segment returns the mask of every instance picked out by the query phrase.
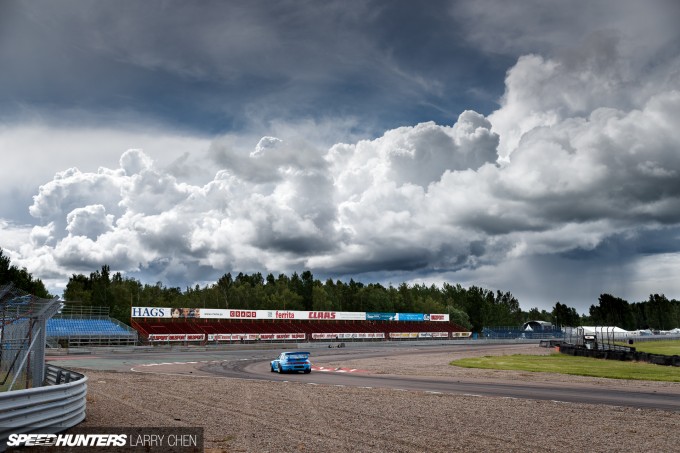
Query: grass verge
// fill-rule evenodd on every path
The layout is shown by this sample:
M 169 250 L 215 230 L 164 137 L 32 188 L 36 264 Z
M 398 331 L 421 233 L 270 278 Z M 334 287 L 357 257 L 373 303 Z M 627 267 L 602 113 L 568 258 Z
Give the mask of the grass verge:
M 450 365 L 468 368 L 511 370 L 534 372 L 545 372 L 596 377 L 616 379 L 624 379 L 657 381 L 680 382 L 680 367 L 671 367 L 635 362 L 627 362 L 571 356 L 558 353 L 545 356 L 523 355 L 487 356 L 461 359 L 450 362 Z
M 680 355 L 680 340 L 660 340 L 658 341 L 648 341 L 634 342 L 633 346 L 637 349 L 635 351 L 657 354 L 673 356 L 671 355 Z M 620 343 L 624 346 L 632 346 L 626 343 Z

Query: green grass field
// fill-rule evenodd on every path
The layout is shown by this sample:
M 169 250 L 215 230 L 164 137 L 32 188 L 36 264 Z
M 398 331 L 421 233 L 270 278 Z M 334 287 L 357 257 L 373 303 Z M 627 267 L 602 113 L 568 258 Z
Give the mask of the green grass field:
M 661 340 L 657 341 L 652 341 L 634 342 L 633 347 L 635 347 L 637 351 L 656 354 L 669 355 L 680 355 L 680 340 Z M 625 346 L 630 346 L 628 343 L 620 343 Z
M 628 362 L 582 357 L 577 357 L 556 353 L 546 356 L 522 355 L 494 356 L 488 356 L 473 358 L 468 358 L 452 361 L 450 365 L 468 368 L 511 370 L 534 372 L 546 372 L 616 379 L 624 379 L 657 381 L 680 382 L 680 367 L 673 367 L 634 362 Z

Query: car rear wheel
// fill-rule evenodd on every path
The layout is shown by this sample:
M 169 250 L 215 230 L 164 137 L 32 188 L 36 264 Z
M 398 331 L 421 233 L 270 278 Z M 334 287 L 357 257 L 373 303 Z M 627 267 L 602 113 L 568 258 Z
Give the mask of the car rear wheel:
M 280 363 L 278 365 L 278 372 L 281 374 L 285 373 L 284 372 L 282 367 Z
M 311 369 L 306 369 L 305 368 L 304 373 L 307 374 L 311 373 Z
M 273 372 L 271 373 L 276 372 L 276 371 L 274 367 L 275 366 L 270 365 L 270 371 Z

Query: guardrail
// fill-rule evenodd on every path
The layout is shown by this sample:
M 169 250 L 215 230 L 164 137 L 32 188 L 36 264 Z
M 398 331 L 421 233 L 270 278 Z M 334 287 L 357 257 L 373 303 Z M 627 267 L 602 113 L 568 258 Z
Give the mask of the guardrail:
M 87 384 L 87 377 L 78 373 L 48 364 L 45 371 L 45 385 L 41 387 L 0 393 L 0 451 L 4 451 L 7 439 L 11 433 L 22 433 L 35 432 L 52 434 L 60 432 L 75 426 L 85 419 Z

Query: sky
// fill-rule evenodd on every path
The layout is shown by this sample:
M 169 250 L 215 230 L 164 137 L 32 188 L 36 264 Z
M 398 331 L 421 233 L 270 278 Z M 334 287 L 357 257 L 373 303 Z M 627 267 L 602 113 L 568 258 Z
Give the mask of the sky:
M 103 265 L 146 283 L 181 287 L 211 284 L 227 272 L 290 274 L 310 269 L 315 277 L 389 284 L 458 284 L 511 292 L 524 308 L 550 309 L 559 301 L 585 314 L 603 292 L 637 303 L 656 293 L 680 300 L 680 3 L 672 0 L 503 1 L 497 0 L 370 1 L 182 1 L 6 0 L 0 5 L 0 246 L 13 262 L 42 280 L 51 292 L 60 296 L 71 274 L 94 272 Z

